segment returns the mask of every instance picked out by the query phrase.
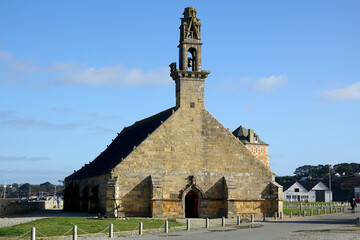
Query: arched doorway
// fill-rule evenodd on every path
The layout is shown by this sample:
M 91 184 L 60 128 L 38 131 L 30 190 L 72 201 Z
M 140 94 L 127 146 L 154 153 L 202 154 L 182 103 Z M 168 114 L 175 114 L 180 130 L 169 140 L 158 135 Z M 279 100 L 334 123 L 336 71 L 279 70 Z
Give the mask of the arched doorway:
M 191 191 L 187 193 L 185 197 L 185 218 L 194 218 L 198 217 L 198 195 L 196 192 L 192 191 Z

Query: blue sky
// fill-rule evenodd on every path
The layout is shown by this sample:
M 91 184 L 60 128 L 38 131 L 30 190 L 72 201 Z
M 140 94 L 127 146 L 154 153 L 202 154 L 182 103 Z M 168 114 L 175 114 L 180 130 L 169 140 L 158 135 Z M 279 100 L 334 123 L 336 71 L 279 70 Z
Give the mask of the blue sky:
M 360 162 L 359 140 L 360 126 L 360 1 L 306 0 L 302 1 L 172 1 L 24 1 L 4 0 L 0 4 L 0 183 L 41 183 L 47 181 L 55 183 L 95 158 L 124 127 L 175 105 L 175 86 L 169 75 L 169 64 L 178 60 L 179 27 L 184 7 L 195 6 L 202 25 L 202 69 L 211 71 L 205 86 L 205 106 L 224 126 L 233 130 L 240 125 L 255 129 L 262 140 L 269 144 L 271 170 L 278 175 L 291 175 L 296 167 L 303 165 L 333 164 L 345 162 Z

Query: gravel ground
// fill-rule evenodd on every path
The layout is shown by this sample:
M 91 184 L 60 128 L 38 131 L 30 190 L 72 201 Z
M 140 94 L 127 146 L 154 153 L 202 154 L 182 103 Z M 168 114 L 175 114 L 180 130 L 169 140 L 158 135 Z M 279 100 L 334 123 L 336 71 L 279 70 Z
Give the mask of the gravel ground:
M 14 215 L 10 217 L 4 218 L 0 218 L 0 228 L 3 227 L 11 226 L 36 220 L 44 218 L 55 217 L 88 217 L 95 216 L 86 213 L 74 212 L 64 212 L 60 210 L 46 210 L 42 211 L 39 211 L 27 214 L 18 215 Z

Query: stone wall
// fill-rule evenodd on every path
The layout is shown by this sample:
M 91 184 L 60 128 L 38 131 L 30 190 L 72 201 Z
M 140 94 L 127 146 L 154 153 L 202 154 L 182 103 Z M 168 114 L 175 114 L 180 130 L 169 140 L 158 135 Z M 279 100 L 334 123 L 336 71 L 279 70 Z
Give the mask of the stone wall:
M 191 190 L 197 192 L 200 198 L 199 217 L 215 217 L 228 216 L 241 213 L 272 212 L 279 210 L 266 203 L 273 200 L 282 200 L 272 193 L 269 184 L 274 180 L 273 174 L 268 167 L 255 156 L 236 138 L 200 105 L 194 108 L 180 108 L 117 166 L 111 174 L 112 177 L 117 176 L 115 195 L 120 214 L 127 216 L 133 215 L 173 217 L 184 217 L 184 203 L 185 193 Z M 231 179 L 232 185 L 228 190 L 225 178 Z M 114 203 L 108 202 L 107 206 L 108 210 L 115 207 Z M 156 178 L 156 183 L 152 183 L 152 178 Z M 234 202 L 229 204 L 228 200 Z
M 0 199 L 0 217 L 7 217 L 16 214 L 20 214 L 31 213 L 29 212 L 44 210 L 45 208 L 45 202 L 16 202 L 17 199 Z
M 64 198 L 64 211 L 82 211 L 92 213 L 106 213 L 106 201 L 113 201 L 113 196 L 107 196 L 106 187 L 109 180 L 109 174 L 104 174 L 106 175 L 102 175 L 90 178 L 81 179 L 70 181 L 65 183 Z

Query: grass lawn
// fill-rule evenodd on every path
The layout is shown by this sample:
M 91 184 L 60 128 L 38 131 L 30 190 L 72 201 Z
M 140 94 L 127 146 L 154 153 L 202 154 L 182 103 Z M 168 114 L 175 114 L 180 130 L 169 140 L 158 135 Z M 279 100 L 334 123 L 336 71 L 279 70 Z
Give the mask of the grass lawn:
M 290 215 L 290 211 L 292 212 L 292 216 L 298 216 L 298 212 L 301 210 L 298 208 L 283 208 L 283 213 L 285 216 L 289 216 Z M 310 216 L 310 209 L 304 209 L 303 209 L 303 211 L 305 210 L 306 212 L 306 216 Z M 317 213 L 317 209 L 313 209 L 313 215 L 318 215 Z M 324 214 L 324 209 L 320 209 L 320 213 L 321 215 Z M 326 214 L 330 214 L 330 210 L 328 209 L 326 209 Z M 301 211 L 301 216 L 303 216 L 303 212 L 302 213 Z M 335 211 L 331 212 L 334 213 L 335 213 Z
M 23 235 L 31 229 L 31 227 L 36 227 L 37 236 L 42 237 L 42 235 L 51 236 L 58 236 L 62 235 L 71 229 L 72 229 L 73 225 L 77 225 L 79 235 L 84 234 L 81 230 L 82 230 L 88 233 L 97 233 L 103 230 L 108 227 L 111 222 L 114 226 L 114 232 L 121 231 L 131 231 L 138 228 L 139 222 L 143 222 L 143 230 L 160 228 L 163 225 L 165 220 L 153 219 L 130 219 L 126 220 L 108 219 L 92 219 L 77 217 L 58 217 L 56 218 L 47 218 L 29 222 L 9 227 L 0 228 L 0 237 L 14 237 Z M 169 221 L 169 228 L 177 226 L 183 226 L 183 224 L 178 222 L 173 221 Z M 71 235 L 73 230 L 71 230 L 67 235 Z M 107 229 L 104 233 L 108 233 Z M 26 235 L 26 236 L 30 236 L 30 233 Z
M 301 204 L 301 205 L 305 206 L 312 205 L 316 204 L 316 205 L 320 204 L 318 205 L 322 206 L 320 205 L 329 206 L 329 202 L 307 202 L 309 203 L 303 202 L 286 202 L 288 201 L 284 202 L 284 206 L 288 205 L 286 204 L 290 205 L 297 206 Z

